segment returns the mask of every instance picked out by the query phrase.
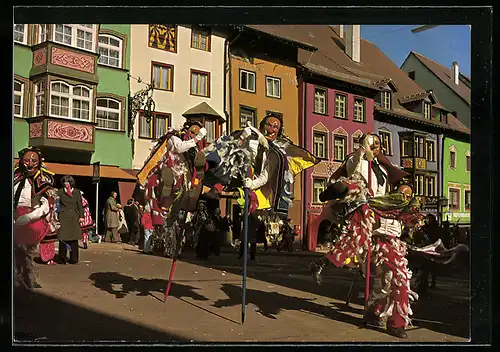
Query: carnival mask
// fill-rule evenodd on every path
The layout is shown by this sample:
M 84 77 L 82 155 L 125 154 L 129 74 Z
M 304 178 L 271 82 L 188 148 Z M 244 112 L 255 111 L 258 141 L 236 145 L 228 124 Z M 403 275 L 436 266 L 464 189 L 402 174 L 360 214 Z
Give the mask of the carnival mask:
M 22 159 L 22 163 L 26 172 L 28 176 L 33 176 L 38 170 L 40 166 L 41 161 L 39 155 L 35 152 L 31 151 L 27 151 L 23 156 Z
M 199 132 L 201 128 L 197 125 L 192 125 L 186 132 L 185 136 L 185 140 L 189 140 L 195 137 Z
M 370 134 L 366 136 L 366 141 L 365 148 L 367 148 L 365 153 L 367 160 L 372 160 L 377 157 L 380 153 L 381 149 L 381 143 L 379 137 L 375 135 Z
M 280 129 L 281 128 L 281 124 L 280 120 L 274 117 L 268 117 L 264 125 L 262 133 L 263 133 L 266 138 L 270 141 L 274 141 L 277 137 Z
M 406 185 L 403 185 L 398 188 L 398 192 L 402 194 L 404 199 L 408 201 L 409 200 L 412 198 L 412 191 L 411 187 L 410 187 Z

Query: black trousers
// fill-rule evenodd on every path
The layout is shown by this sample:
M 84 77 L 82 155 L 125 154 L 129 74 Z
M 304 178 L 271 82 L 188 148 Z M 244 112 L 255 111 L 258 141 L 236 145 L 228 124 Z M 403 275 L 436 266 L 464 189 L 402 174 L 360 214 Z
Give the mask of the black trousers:
M 78 263 L 79 259 L 79 251 L 78 240 L 66 241 L 61 241 L 60 239 L 59 244 L 59 257 L 62 261 L 67 262 L 74 264 Z M 66 244 L 70 246 L 70 251 L 69 256 L 70 254 L 69 262 L 67 259 L 67 250 Z
M 256 256 L 256 243 L 254 242 L 255 243 L 250 243 L 250 258 L 251 260 L 255 260 Z M 244 245 L 242 242 L 239 249 L 239 257 L 240 259 L 243 257 L 244 253 Z

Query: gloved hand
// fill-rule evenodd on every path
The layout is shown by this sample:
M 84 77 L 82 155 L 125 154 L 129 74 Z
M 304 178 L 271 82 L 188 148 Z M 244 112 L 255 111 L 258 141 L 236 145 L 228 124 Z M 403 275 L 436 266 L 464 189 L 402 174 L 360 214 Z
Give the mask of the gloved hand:
M 243 129 L 242 138 L 246 138 L 245 139 L 249 137 L 252 133 L 252 129 L 250 127 L 246 127 Z
M 154 216 L 158 216 L 159 214 L 160 213 L 154 210 L 152 212 Z
M 203 139 L 207 134 L 207 130 L 203 127 L 202 127 L 199 132 L 196 136 L 195 138 L 199 141 Z
M 247 178 L 244 180 L 243 187 L 245 188 L 252 189 L 253 184 L 253 180 L 249 178 Z
M 365 150 L 367 150 L 371 148 L 369 147 L 373 144 L 374 138 L 372 135 L 367 135 L 363 141 L 362 146 Z

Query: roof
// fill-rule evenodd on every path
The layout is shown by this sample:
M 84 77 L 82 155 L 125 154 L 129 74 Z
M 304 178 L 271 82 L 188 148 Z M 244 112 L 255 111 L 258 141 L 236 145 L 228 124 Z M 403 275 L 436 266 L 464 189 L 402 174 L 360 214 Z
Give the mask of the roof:
M 461 132 L 468 134 L 470 134 L 470 129 L 465 125 L 458 119 L 450 113 L 448 114 L 447 115 L 447 120 L 449 125 L 454 129 Z
M 199 104 L 183 113 L 182 116 L 186 118 L 195 116 L 200 115 L 206 115 L 213 116 L 219 119 L 220 120 L 224 120 L 210 105 L 205 102 L 203 102 Z
M 471 101 L 470 97 L 471 91 L 468 85 L 461 81 L 458 85 L 455 84 L 451 75 L 451 69 L 440 64 L 414 51 L 409 54 L 413 55 L 425 66 L 437 77 L 458 95 L 466 102 L 470 105 Z M 470 83 L 470 78 L 462 74 L 461 75 Z
M 278 38 L 302 48 L 311 51 L 316 51 L 318 48 L 311 43 L 295 38 L 286 35 L 277 27 L 281 26 L 273 25 L 245 25 L 244 27 L 257 31 L 265 33 L 274 37 Z

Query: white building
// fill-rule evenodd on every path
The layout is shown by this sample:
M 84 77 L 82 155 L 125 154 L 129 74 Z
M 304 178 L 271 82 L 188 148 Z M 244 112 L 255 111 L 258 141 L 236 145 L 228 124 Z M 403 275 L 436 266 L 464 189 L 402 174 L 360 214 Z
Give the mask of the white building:
M 134 129 L 135 153 L 133 160 L 133 168 L 137 170 L 142 167 L 157 139 L 164 134 L 169 126 L 176 128 L 181 127 L 185 120 L 182 114 L 201 103 L 206 102 L 219 116 L 224 117 L 224 52 L 225 38 L 221 35 L 213 32 L 208 28 L 203 28 L 187 25 L 131 25 L 130 76 L 130 90 L 132 97 L 135 92 L 145 88 L 144 82 L 154 84 L 153 98 L 155 103 L 155 114 L 149 125 L 139 112 L 136 117 Z M 205 121 L 205 126 L 208 131 L 208 139 L 215 138 L 218 134 L 218 122 L 210 121 Z M 141 78 L 142 84 L 132 78 Z

